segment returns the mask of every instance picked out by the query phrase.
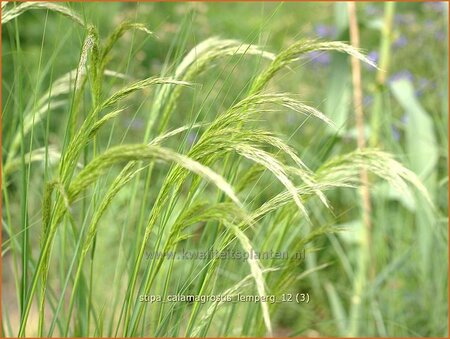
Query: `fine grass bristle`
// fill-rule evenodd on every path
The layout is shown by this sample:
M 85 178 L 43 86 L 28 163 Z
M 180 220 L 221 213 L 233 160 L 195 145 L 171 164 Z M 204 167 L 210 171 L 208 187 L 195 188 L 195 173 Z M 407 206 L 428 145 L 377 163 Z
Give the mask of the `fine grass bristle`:
M 2 1 L 2 25 L 5 24 L 29 10 L 37 9 L 41 9 L 53 11 L 61 14 L 69 18 L 81 26 L 85 26 L 84 20 L 74 11 L 67 7 L 62 5 L 51 2 L 29 2 L 17 4 L 13 1 L 13 6 L 9 6 L 6 9 L 7 1 Z
M 304 39 L 293 44 L 282 52 L 278 54 L 266 70 L 260 74 L 253 84 L 250 93 L 259 93 L 275 75 L 279 71 L 283 68 L 300 59 L 304 55 L 313 51 L 334 51 L 347 54 L 356 58 L 376 68 L 377 66 L 369 59 L 357 49 L 343 42 L 335 41 L 334 42 L 310 40 Z
M 107 151 L 89 163 L 74 179 L 70 186 L 69 194 L 72 200 L 82 191 L 98 179 L 108 168 L 117 163 L 152 159 L 166 162 L 171 161 L 176 162 L 180 166 L 209 180 L 225 193 L 233 201 L 239 206 L 243 206 L 239 200 L 231 187 L 221 176 L 210 169 L 194 160 L 165 148 L 148 145 L 122 145 L 111 148 Z

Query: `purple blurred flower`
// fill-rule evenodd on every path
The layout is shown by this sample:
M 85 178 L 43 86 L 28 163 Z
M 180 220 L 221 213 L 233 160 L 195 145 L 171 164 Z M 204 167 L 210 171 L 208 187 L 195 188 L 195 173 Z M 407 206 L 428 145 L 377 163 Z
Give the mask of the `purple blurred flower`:
M 424 2 L 423 5 L 424 9 L 430 11 L 441 12 L 445 11 L 445 2 Z
M 337 34 L 337 29 L 335 28 L 337 27 L 320 24 L 315 26 L 314 30 L 316 34 L 319 38 L 335 38 Z
M 372 51 L 368 53 L 367 58 L 374 63 L 377 63 L 379 59 L 379 53 L 376 51 Z
M 195 142 L 197 138 L 197 133 L 192 131 L 190 132 L 189 133 L 187 137 L 187 144 L 190 146 L 192 146 Z
M 373 101 L 373 97 L 369 95 L 365 95 L 367 96 L 364 96 L 363 101 L 363 106 L 366 107 L 371 105 Z
M 136 117 L 132 119 L 130 118 L 125 118 L 124 121 L 124 125 L 128 128 L 132 130 L 140 130 L 144 129 L 145 124 L 143 119 L 137 118 Z
M 402 25 L 408 25 L 412 24 L 416 22 L 416 18 L 414 14 L 410 13 L 406 14 L 397 14 L 394 16 L 394 20 L 395 24 Z
M 440 41 L 447 41 L 447 32 L 442 30 L 435 32 L 435 38 Z
M 314 64 L 320 66 L 327 66 L 330 64 L 331 60 L 330 54 L 328 52 L 318 51 L 313 51 L 309 53 L 308 52 L 307 58 Z
M 399 141 L 400 139 L 400 133 L 398 129 L 393 125 L 391 125 L 391 132 L 394 139 L 394 140 Z
M 401 116 L 400 121 L 401 121 L 403 125 L 407 125 L 409 121 L 409 116 L 406 112 Z
M 379 59 L 379 53 L 376 51 L 372 51 L 367 54 L 367 58 L 372 62 L 376 64 L 378 63 Z M 369 70 L 372 71 L 376 70 L 375 69 L 374 67 L 365 63 L 364 62 L 364 67 Z
M 408 39 L 404 36 L 399 36 L 393 43 L 393 47 L 396 48 L 400 48 L 406 46 L 408 43 Z
M 410 71 L 406 70 L 403 70 L 396 73 L 395 73 L 388 78 L 388 82 L 393 82 L 399 80 L 408 80 L 413 81 L 414 77 L 412 73 Z

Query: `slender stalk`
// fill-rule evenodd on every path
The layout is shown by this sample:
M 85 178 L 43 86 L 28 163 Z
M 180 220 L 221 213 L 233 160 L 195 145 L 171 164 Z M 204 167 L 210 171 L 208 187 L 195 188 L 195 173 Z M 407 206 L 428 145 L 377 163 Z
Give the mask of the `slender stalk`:
M 349 336 L 353 337 L 358 336 L 359 330 L 359 322 L 357 318 L 360 314 L 362 299 L 362 295 L 367 283 L 366 279 L 367 269 L 372 257 L 371 240 L 372 223 L 371 218 L 371 201 L 369 189 L 369 185 L 368 172 L 363 167 L 360 171 L 362 207 L 362 214 L 364 229 L 362 235 L 358 267 L 351 305 Z M 356 58 L 352 56 L 351 60 L 353 92 L 353 100 L 357 133 L 357 145 L 358 149 L 363 150 L 366 146 L 362 92 L 361 69 L 360 61 Z M 349 20 L 350 38 L 352 46 L 356 48 L 360 47 L 359 36 L 359 32 L 357 20 L 356 4 L 349 1 L 348 6 Z
M 20 318 L 22 322 L 25 317 L 26 311 L 26 305 L 28 282 L 28 267 L 29 245 L 28 216 L 27 210 L 28 206 L 28 185 L 26 171 L 25 155 L 24 126 L 23 116 L 20 111 L 22 107 L 21 82 L 20 77 L 16 80 L 17 106 L 17 113 L 19 116 L 19 126 L 21 137 L 20 149 L 21 163 L 21 187 L 20 185 L 21 192 L 20 213 L 21 217 L 22 233 L 23 233 L 21 245 L 22 253 L 21 257 L 22 265 L 21 291 L 20 308 Z M 14 21 L 15 27 L 15 40 L 17 51 L 17 59 L 16 74 L 19 74 L 20 70 L 21 44 L 20 45 L 19 30 L 17 20 Z
M 391 57 L 392 29 L 393 25 L 393 20 L 395 12 L 395 2 L 386 2 L 384 5 L 385 8 L 383 29 L 380 44 L 380 49 L 379 68 L 376 75 L 376 91 L 374 97 L 373 111 L 372 115 L 371 126 L 372 133 L 370 139 L 370 146 L 374 147 L 378 145 L 379 141 L 381 121 L 381 115 L 383 111 L 383 95 L 385 88 L 385 84 L 389 69 Z
M 392 33 L 393 21 L 395 10 L 395 2 L 386 2 L 384 5 L 385 9 L 383 30 L 382 33 L 382 38 L 380 46 L 380 59 L 379 68 L 376 79 L 378 84 L 382 85 L 385 83 L 386 77 L 388 73 L 390 61 L 390 56 L 392 37 Z

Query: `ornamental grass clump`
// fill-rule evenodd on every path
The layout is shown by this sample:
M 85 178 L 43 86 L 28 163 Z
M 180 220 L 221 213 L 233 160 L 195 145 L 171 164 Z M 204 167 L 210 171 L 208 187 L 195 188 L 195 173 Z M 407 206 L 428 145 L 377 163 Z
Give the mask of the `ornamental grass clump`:
M 80 47 L 78 65 L 52 82 L 48 90 L 27 107 L 11 136 L 4 140 L 3 191 L 5 202 L 20 197 L 12 191 L 19 181 L 28 186 L 36 164 L 45 164 L 44 180 L 35 189 L 41 193 L 40 221 L 32 228 L 41 230 L 39 242 L 28 236 L 30 224 L 25 223 L 20 231 L 9 232 L 2 251 L 12 251 L 27 271 L 18 287 L 20 320 L 18 328 L 9 333 L 20 336 L 205 336 L 220 333 L 211 324 L 216 321 L 243 327 L 243 321 L 254 315 L 252 336 L 274 334 L 273 316 L 279 306 L 266 303 L 235 305 L 221 301 L 188 304 L 180 302 L 173 304 L 141 302 L 139 296 L 154 294 L 215 294 L 233 296 L 246 291 L 264 298 L 295 286 L 298 260 L 263 262 L 252 255 L 247 256 L 246 266 L 211 258 L 201 263 L 190 261 L 183 264 L 160 255 L 147 262 L 145 252 L 177 253 L 181 248 L 224 251 L 234 247 L 246 253 L 255 253 L 272 238 L 276 250 L 298 251 L 316 238 L 341 230 L 330 225 L 318 225 L 311 201 L 323 211 L 333 210 L 326 193 L 331 190 L 360 187 L 358 172 L 362 167 L 407 195 L 414 188 L 427 198 L 426 190 L 418 178 L 391 155 L 376 149 L 365 149 L 336 155 L 318 166 L 310 166 L 303 156 L 303 150 L 291 146 L 287 137 L 265 127 L 260 121 L 291 111 L 335 129 L 333 121 L 323 113 L 302 101 L 301 95 L 277 91 L 267 85 L 277 82 L 277 75 L 313 51 L 333 51 L 349 55 L 376 67 L 362 52 L 342 42 L 329 42 L 301 39 L 279 53 L 269 52 L 263 47 L 234 40 L 215 37 L 202 41 L 168 67 L 165 75 L 131 74 L 116 68 L 113 59 L 116 43 L 129 31 L 147 36 L 146 43 L 157 46 L 156 36 L 144 24 L 127 21 L 121 24 L 106 38 L 102 38 L 95 26 L 87 23 L 73 10 L 61 4 L 43 3 L 2 4 L 2 25 L 20 24 L 20 15 L 29 10 L 44 8 L 64 15 L 81 27 L 85 33 Z M 180 100 L 198 89 L 205 74 L 214 74 L 217 64 L 225 65 L 228 59 L 239 59 L 238 68 L 252 58 L 258 60 L 262 67 L 231 106 L 213 112 L 186 114 Z M 128 142 L 127 135 L 117 127 L 122 116 L 137 112 L 136 104 L 145 108 L 146 127 L 140 141 Z M 49 136 L 28 143 L 57 110 L 65 113 L 64 138 L 55 144 Z M 110 282 L 96 275 L 100 244 L 106 241 L 105 234 L 118 234 L 108 256 L 114 279 Z M 188 133 L 195 133 L 197 139 L 192 144 L 187 141 Z M 255 236 L 262 230 L 268 234 L 263 240 Z M 269 180 L 274 189 L 266 190 L 263 185 Z M 180 115 L 188 122 L 173 124 Z M 102 296 L 97 284 L 100 280 L 105 288 Z M 37 329 L 31 319 L 32 315 L 38 318 Z M 123 217 L 133 222 L 119 224 Z M 15 175 L 16 171 L 25 173 L 20 179 Z M 259 194 L 269 197 L 261 201 Z

